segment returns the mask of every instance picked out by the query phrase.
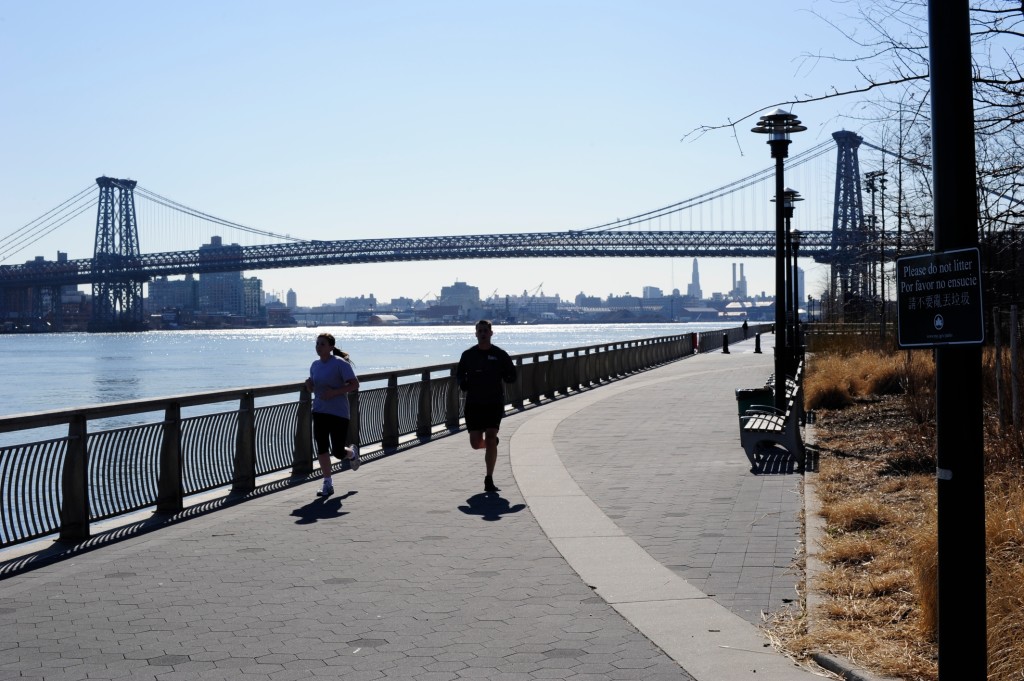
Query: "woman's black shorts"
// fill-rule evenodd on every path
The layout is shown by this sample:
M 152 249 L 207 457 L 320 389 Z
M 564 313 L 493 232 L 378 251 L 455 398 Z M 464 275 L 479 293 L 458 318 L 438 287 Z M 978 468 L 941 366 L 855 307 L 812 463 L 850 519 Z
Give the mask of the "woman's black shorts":
M 313 412 L 313 431 L 317 455 L 326 454 L 332 452 L 340 456 L 346 444 L 349 425 L 349 419 L 326 413 Z

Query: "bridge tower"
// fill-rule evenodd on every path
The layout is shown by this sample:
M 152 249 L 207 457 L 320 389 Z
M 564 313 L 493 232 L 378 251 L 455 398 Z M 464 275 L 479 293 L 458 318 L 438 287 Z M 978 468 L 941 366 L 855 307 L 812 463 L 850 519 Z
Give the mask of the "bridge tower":
M 138 272 L 139 249 L 134 197 L 135 181 L 104 177 L 96 179 L 100 192 L 97 214 L 97 220 L 93 266 L 96 277 L 92 286 L 93 306 L 89 328 L 90 332 L 137 331 L 144 328 L 142 284 L 145 277 Z
M 843 308 L 852 297 L 867 297 L 869 288 L 868 263 L 866 253 L 867 232 L 864 218 L 858 155 L 858 149 L 864 138 L 850 131 L 840 131 L 832 134 L 838 146 L 832 238 L 833 261 L 831 272 L 831 286 L 832 294 Z

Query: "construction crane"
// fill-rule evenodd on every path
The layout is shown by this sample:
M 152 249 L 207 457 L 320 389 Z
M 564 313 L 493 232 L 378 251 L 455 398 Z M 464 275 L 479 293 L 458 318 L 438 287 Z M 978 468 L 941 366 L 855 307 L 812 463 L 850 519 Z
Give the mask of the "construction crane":
M 543 285 L 542 281 L 538 286 L 528 293 L 524 289 L 524 295 L 525 301 L 520 308 L 520 317 L 525 317 L 530 314 L 530 309 L 534 300 L 535 300 Z M 528 294 L 529 298 L 525 298 Z

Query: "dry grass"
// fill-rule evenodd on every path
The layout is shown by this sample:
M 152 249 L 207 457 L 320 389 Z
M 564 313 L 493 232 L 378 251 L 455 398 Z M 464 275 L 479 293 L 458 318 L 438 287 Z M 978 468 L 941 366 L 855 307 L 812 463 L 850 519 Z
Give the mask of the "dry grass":
M 938 680 L 936 633 L 937 593 L 936 492 L 934 446 L 934 366 L 929 352 L 843 352 L 813 355 L 807 370 L 805 389 L 808 408 L 817 409 L 816 443 L 820 454 L 816 483 L 827 531 L 815 552 L 827 568 L 809 587 L 822 597 L 823 606 L 809 617 L 798 611 L 778 615 L 770 624 L 770 635 L 798 659 L 820 651 L 842 656 L 880 675 L 911 681 Z M 1024 479 L 1020 438 L 1001 432 L 992 406 L 986 404 L 986 483 L 988 575 L 987 593 L 990 681 L 1024 681 Z

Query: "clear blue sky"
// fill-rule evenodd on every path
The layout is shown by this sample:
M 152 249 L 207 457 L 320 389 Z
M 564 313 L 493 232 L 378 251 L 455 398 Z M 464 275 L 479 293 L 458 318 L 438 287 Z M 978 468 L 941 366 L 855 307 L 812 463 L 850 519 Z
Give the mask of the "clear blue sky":
M 574 0 L 330 2 L 211 1 L 82 3 L 66 1 L 0 2 L 0 123 L 4 144 L 0 176 L 1 236 L 11 233 L 104 175 L 135 179 L 143 187 L 214 215 L 263 229 L 314 239 L 563 230 L 587 227 L 673 203 L 772 165 L 764 137 L 749 132 L 757 117 L 741 122 L 737 139 L 724 130 L 681 142 L 682 136 L 703 124 L 720 124 L 799 95 L 857 84 L 852 65 L 808 64 L 802 53 L 850 49 L 810 8 L 828 16 L 840 7 L 830 2 L 795 0 L 786 3 Z M 269 291 L 295 290 L 304 306 L 362 294 L 421 297 L 457 280 L 506 295 L 541 285 L 547 295 L 639 293 L 644 285 L 685 290 L 692 270 L 690 259 L 494 260 L 315 268 L 256 272 Z M 793 153 L 818 143 L 840 128 L 858 129 L 840 115 L 858 102 L 843 100 L 792 108 L 810 129 L 794 140 Z M 6 261 L 5 265 L 64 250 L 73 258 L 92 257 L 95 215 Z M 703 291 L 728 291 L 733 259 L 701 260 Z M 744 260 L 752 292 L 774 288 L 771 260 Z

